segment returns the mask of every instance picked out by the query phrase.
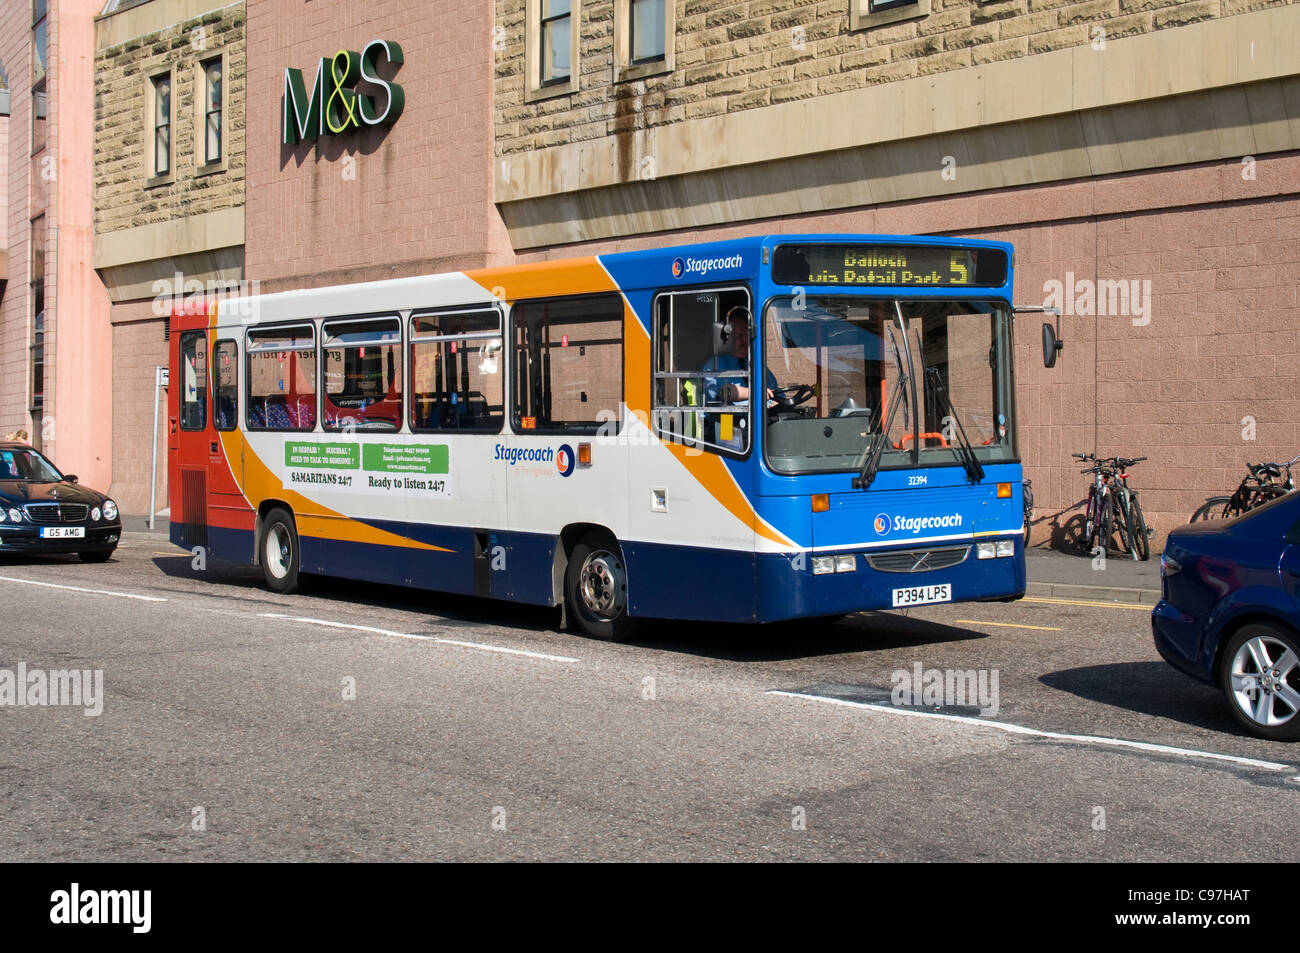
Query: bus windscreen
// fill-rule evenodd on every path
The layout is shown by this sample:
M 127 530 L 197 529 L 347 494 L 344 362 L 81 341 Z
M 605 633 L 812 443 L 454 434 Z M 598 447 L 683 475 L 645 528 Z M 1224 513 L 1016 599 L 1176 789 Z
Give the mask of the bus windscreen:
M 1007 281 L 1008 257 L 1003 249 L 912 245 L 856 244 L 801 244 L 778 245 L 773 256 L 773 279 L 777 284 L 808 285 L 922 287 L 1001 287 Z

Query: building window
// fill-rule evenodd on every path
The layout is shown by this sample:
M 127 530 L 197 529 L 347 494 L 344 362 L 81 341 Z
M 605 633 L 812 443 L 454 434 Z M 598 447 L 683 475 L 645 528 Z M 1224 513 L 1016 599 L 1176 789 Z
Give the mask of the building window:
M 204 164 L 211 164 L 221 162 L 223 155 L 223 64 L 219 57 L 203 64 L 203 122 Z
M 578 88 L 579 30 L 580 8 L 578 0 L 526 0 L 526 41 L 525 45 L 526 99 L 530 101 L 575 92 Z
M 421 313 L 412 315 L 410 329 L 410 353 L 412 380 L 410 418 L 412 431 L 450 430 L 500 432 L 504 417 L 502 392 L 504 375 L 500 313 L 494 308 L 473 311 Z
M 34 0 L 33 9 L 32 110 L 32 154 L 39 152 L 46 144 L 47 98 L 48 74 L 48 24 L 46 0 Z
M 864 29 L 928 16 L 931 11 L 931 0 L 850 0 L 850 30 Z
M 152 124 L 153 160 L 152 175 L 157 176 L 165 176 L 171 172 L 171 101 L 172 81 L 170 73 L 152 78 Z
M 670 0 L 615 0 L 614 10 L 615 48 L 614 65 L 616 81 L 630 80 L 672 71 L 675 33 L 675 4 Z
M 41 215 L 31 221 L 30 226 L 31 271 L 30 288 L 32 304 L 32 334 L 30 347 L 32 368 L 30 409 L 35 431 L 34 437 L 38 441 L 41 428 L 41 419 L 44 407 L 44 343 L 45 321 L 44 278 L 45 216 Z M 33 445 L 40 447 L 34 440 Z
M 619 427 L 623 385 L 622 355 L 624 316 L 622 301 L 619 295 L 597 295 L 580 297 L 540 299 L 518 302 L 511 311 L 515 347 L 513 427 L 517 433 L 594 434 L 602 427 Z

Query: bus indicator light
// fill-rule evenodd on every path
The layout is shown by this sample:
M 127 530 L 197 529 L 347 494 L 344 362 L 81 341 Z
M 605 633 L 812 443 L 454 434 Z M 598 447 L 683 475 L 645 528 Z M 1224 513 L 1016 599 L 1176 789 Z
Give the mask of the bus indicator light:
M 996 493 L 997 498 L 1002 499 L 1008 499 L 1012 496 L 1010 483 L 998 483 Z
M 827 512 L 829 509 L 829 495 L 824 494 L 816 494 L 811 497 L 811 506 L 812 512 Z
M 580 468 L 590 468 L 592 464 L 591 457 L 591 443 L 580 443 L 578 447 L 578 454 L 577 463 Z
M 530 416 L 528 417 L 523 417 L 521 421 L 521 429 L 536 429 L 536 418 Z

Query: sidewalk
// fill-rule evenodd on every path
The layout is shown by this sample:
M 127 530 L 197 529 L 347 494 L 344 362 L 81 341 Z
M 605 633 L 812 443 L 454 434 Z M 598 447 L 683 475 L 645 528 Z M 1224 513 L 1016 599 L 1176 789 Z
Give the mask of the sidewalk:
M 1116 551 L 1104 561 L 1104 568 L 1093 568 L 1093 557 L 1031 547 L 1026 553 L 1027 596 L 1118 602 L 1153 605 L 1159 600 L 1161 587 L 1159 553 L 1154 551 L 1149 561 L 1134 561 Z

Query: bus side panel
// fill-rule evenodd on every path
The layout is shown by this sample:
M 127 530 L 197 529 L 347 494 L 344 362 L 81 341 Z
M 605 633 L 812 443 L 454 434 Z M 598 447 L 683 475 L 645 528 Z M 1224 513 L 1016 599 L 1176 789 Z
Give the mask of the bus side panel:
M 642 617 L 724 622 L 751 622 L 755 620 L 755 558 L 752 552 L 631 541 L 622 543 L 627 565 L 630 615 Z

